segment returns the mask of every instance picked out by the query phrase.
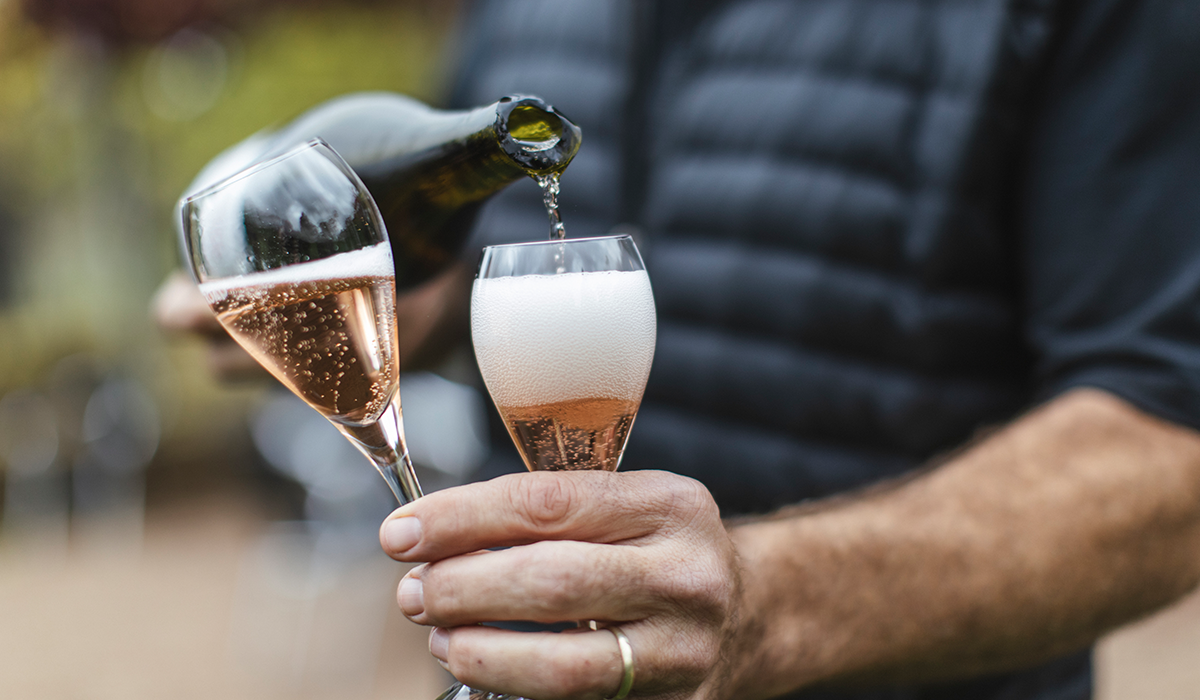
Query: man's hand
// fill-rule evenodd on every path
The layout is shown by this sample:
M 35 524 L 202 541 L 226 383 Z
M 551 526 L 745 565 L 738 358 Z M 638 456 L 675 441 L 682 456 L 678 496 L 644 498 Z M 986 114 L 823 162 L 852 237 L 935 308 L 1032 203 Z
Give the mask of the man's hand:
M 475 626 L 488 620 L 595 620 L 621 626 L 633 644 L 637 677 L 633 697 L 755 700 L 824 682 L 863 685 L 944 681 L 1029 666 L 1086 646 L 1107 630 L 1172 601 L 1200 582 L 1200 433 L 1159 420 L 1102 391 L 1076 389 L 1038 408 L 917 477 L 752 520 L 726 530 L 706 490 L 688 479 L 658 472 L 524 474 L 435 493 L 391 514 L 381 533 L 385 549 L 399 560 L 435 562 L 409 573 L 398 592 L 401 608 L 416 622 L 435 626 L 430 649 L 466 684 L 543 700 L 608 697 L 617 689 L 622 670 L 617 645 L 610 633 L 524 634 Z
M 696 481 L 664 472 L 543 472 L 513 475 L 434 493 L 394 512 L 380 529 L 383 547 L 395 560 L 432 563 L 411 570 L 398 589 L 399 606 L 412 621 L 433 627 L 430 650 L 455 677 L 472 687 L 544 700 L 563 698 L 603 698 L 615 694 L 623 674 L 616 638 L 609 631 L 581 629 L 565 633 L 521 633 L 476 625 L 485 621 L 526 620 L 545 622 L 586 619 L 620 627 L 633 644 L 637 697 L 720 698 L 738 645 L 740 582 L 735 552 L 710 494 Z
M 227 381 L 266 377 L 267 373 L 246 351 L 231 338 L 217 320 L 208 304 L 189 275 L 181 270 L 177 270 L 166 279 L 155 294 L 151 310 L 157 325 L 165 331 L 180 334 L 191 334 L 203 339 L 207 345 L 209 369 L 216 378 Z

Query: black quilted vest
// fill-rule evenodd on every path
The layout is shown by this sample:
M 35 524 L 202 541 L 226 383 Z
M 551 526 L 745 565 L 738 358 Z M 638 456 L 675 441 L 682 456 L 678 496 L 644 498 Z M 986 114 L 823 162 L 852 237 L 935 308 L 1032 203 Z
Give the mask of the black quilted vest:
M 569 236 L 600 235 L 619 225 L 635 227 L 651 275 L 659 314 L 658 346 L 646 396 L 622 468 L 662 468 L 694 476 L 708 485 L 725 512 L 763 511 L 902 472 L 970 438 L 980 428 L 1009 418 L 1029 400 L 1030 362 L 1020 334 L 1008 211 L 1024 111 L 1051 38 L 1050 0 L 779 0 L 631 2 L 584 0 L 505 0 L 479 8 L 454 100 L 461 105 L 482 104 L 514 91 L 541 94 L 584 127 L 584 147 L 563 178 L 562 206 Z M 481 242 L 541 237 L 547 225 L 536 188 L 522 182 L 486 209 L 478 230 Z

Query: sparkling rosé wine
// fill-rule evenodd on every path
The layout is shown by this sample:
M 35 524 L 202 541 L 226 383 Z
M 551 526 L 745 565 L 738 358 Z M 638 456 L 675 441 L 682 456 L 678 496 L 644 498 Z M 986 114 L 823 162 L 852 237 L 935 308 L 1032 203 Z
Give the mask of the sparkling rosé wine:
M 472 297 L 472 333 L 477 358 L 484 380 L 529 470 L 616 469 L 640 403 L 653 355 L 656 326 L 653 298 L 648 277 L 644 271 L 604 271 L 476 279 Z
M 554 471 L 584 469 L 616 470 L 639 405 L 638 401 L 599 397 L 578 399 L 536 406 L 496 406 L 529 469 L 537 471 Z
M 398 353 L 395 344 L 394 287 L 390 253 L 382 243 L 365 249 L 284 268 L 200 284 L 200 288 L 228 332 L 280 381 L 329 419 L 342 423 L 359 424 L 377 419 L 398 388 Z

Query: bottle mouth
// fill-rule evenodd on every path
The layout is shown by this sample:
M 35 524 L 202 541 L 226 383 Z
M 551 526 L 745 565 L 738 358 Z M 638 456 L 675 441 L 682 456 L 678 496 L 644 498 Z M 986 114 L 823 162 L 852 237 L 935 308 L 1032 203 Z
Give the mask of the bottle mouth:
M 528 96 L 508 96 L 500 100 L 497 108 L 496 133 L 505 152 L 531 175 L 543 175 L 562 172 L 577 153 L 581 140 L 581 129 L 540 98 Z
M 525 150 L 531 152 L 540 152 L 555 147 L 562 139 L 562 122 L 556 116 L 529 104 L 516 106 L 510 113 L 508 123 L 509 133 L 515 143 Z

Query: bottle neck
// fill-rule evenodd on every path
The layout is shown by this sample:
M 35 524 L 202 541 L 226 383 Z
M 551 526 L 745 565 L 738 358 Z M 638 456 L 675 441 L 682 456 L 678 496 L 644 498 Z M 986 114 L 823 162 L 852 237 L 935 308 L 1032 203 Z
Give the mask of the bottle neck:
M 362 154 L 349 162 L 373 193 L 380 187 L 390 191 L 410 190 L 430 206 L 451 210 L 482 202 L 509 184 L 525 176 L 535 177 L 563 171 L 577 152 L 581 141 L 580 129 L 538 98 L 516 96 L 505 98 L 489 106 L 465 112 L 439 112 L 427 109 L 423 119 L 409 119 L 405 148 L 394 142 L 388 148 L 374 148 L 375 152 L 389 155 L 369 160 Z

